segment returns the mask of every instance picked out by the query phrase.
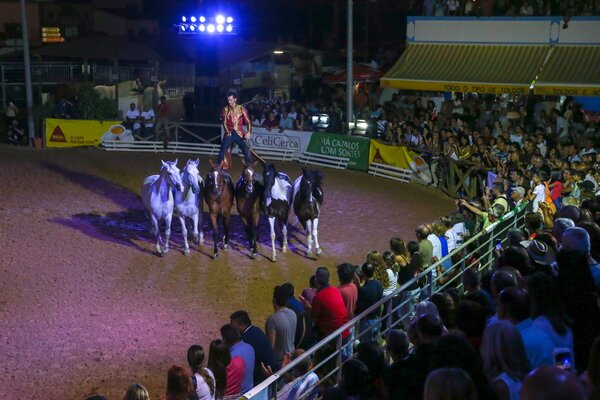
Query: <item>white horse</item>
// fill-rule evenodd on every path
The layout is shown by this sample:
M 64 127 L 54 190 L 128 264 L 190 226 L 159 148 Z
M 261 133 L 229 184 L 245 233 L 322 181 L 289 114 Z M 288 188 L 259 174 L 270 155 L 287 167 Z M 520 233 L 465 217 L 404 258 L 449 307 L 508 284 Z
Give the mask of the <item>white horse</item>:
M 195 161 L 189 159 L 181 175 L 181 179 L 183 186 L 183 192 L 174 191 L 174 202 L 175 212 L 180 222 L 185 245 L 184 254 L 188 256 L 190 252 L 188 242 L 188 232 L 186 226 L 186 217 L 191 218 L 193 222 L 193 243 L 203 245 L 204 239 L 203 231 L 198 229 L 202 222 L 202 203 L 200 191 L 203 186 L 203 180 L 198 170 L 199 162 L 199 158 Z
M 169 241 L 171 230 L 171 224 L 174 205 L 174 197 L 172 191 L 173 188 L 180 192 L 183 192 L 183 186 L 179 170 L 176 165 L 177 159 L 173 162 L 167 162 L 161 161 L 162 165 L 160 175 L 152 175 L 145 178 L 141 189 L 142 201 L 147 210 L 153 226 L 153 232 L 156 236 L 156 249 L 159 255 L 164 256 L 169 250 Z M 165 242 L 162 241 L 159 228 L 159 222 L 164 219 L 165 221 Z

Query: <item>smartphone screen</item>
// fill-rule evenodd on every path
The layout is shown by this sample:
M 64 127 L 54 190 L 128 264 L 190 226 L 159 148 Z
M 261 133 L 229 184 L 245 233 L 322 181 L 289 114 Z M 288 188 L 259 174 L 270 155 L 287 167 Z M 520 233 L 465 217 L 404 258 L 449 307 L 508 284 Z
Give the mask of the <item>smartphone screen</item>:
M 571 353 L 570 349 L 566 348 L 558 348 L 553 351 L 555 365 L 561 369 L 570 370 L 573 368 L 573 365 L 571 357 Z
M 498 250 L 502 250 L 502 243 L 501 239 L 497 239 L 496 242 L 496 249 Z

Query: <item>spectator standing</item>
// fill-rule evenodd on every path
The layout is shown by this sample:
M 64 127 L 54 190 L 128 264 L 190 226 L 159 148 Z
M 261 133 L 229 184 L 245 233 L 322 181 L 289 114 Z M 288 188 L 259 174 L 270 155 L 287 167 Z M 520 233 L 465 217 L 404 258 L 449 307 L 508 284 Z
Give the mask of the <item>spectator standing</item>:
M 17 118 L 18 113 L 18 109 L 16 105 L 10 100 L 8 100 L 7 102 L 6 100 L 5 113 L 6 123 L 7 128 L 10 128 L 12 124 L 13 120 Z
M 253 387 L 255 356 L 253 348 L 248 344 L 241 340 L 238 330 L 230 324 L 223 325 L 220 330 L 223 341 L 229 349 L 232 361 L 238 357 L 242 359 L 244 364 L 242 381 L 241 384 L 241 393 L 245 393 Z
M 164 136 L 165 140 L 170 140 L 170 133 L 168 125 L 171 113 L 171 106 L 167 102 L 165 96 L 161 96 L 159 102 L 156 112 L 156 118 L 155 135 L 154 140 L 159 141 L 161 137 L 161 131 L 164 130 Z
M 409 254 L 409 262 L 403 266 L 401 264 L 398 274 L 398 283 L 401 287 L 415 278 L 419 274 L 421 266 L 421 260 L 419 252 L 419 246 L 417 242 L 411 240 L 406 247 Z M 414 282 L 401 292 L 401 302 L 405 305 L 399 310 L 400 316 L 407 325 L 408 321 L 413 320 L 415 316 L 415 307 L 419 299 L 419 286 L 416 281 Z
M 546 365 L 552 365 L 554 362 L 553 356 L 554 344 L 549 336 L 541 329 L 533 323 L 529 316 L 529 300 L 527 292 L 521 289 L 515 288 L 507 288 L 502 291 L 498 297 L 498 317 L 503 320 L 506 320 L 512 323 L 520 333 L 524 343 L 526 352 L 530 365 L 534 368 Z
M 317 287 L 317 292 L 313 299 L 312 304 L 310 304 L 302 297 L 300 297 L 304 307 L 310 309 L 312 318 L 320 337 L 323 338 L 330 334 L 348 322 L 348 315 L 345 303 L 338 288 L 329 285 L 330 275 L 326 267 L 318 267 L 315 273 L 315 279 Z M 344 339 L 348 337 L 350 332 L 346 331 L 341 335 Z
M 308 304 L 312 303 L 312 301 L 317 291 L 315 275 L 312 275 L 309 279 L 309 287 L 304 289 L 301 294 L 301 298 L 302 297 L 307 300 Z
M 537 369 L 530 373 L 524 381 L 521 391 L 521 400 L 584 400 L 588 399 L 586 391 L 578 376 L 573 373 L 554 366 L 546 366 Z
M 519 393 L 523 380 L 531 369 L 526 353 L 522 337 L 515 327 L 509 321 L 498 321 L 488 326 L 485 330 L 480 351 L 483 364 L 483 370 L 498 400 L 519 400 Z
M 243 359 L 240 357 L 231 358 L 230 352 L 226 344 L 221 340 L 213 340 L 210 345 L 208 363 L 208 367 L 213 373 L 215 378 L 216 394 L 216 399 L 221 399 L 227 396 L 231 396 L 237 399 L 241 394 L 241 386 L 245 367 Z
M 268 132 L 270 132 L 274 129 L 280 128 L 279 127 L 279 123 L 275 117 L 275 113 L 271 111 L 268 115 L 267 119 L 263 122 L 262 127 L 266 128 Z
M 565 230 L 562 236 L 562 241 L 563 249 L 567 251 L 575 251 L 582 255 L 586 258 L 593 280 L 595 286 L 600 288 L 600 262 L 592 257 L 591 252 L 591 246 L 589 233 L 585 229 L 578 227 L 572 227 Z
M 150 132 L 152 132 L 154 127 L 155 121 L 155 115 L 154 111 L 150 106 L 146 104 L 143 108 L 143 113 L 142 111 L 141 117 L 143 124 L 144 131 L 143 134 L 146 135 Z
M 281 286 L 275 286 L 272 301 L 275 312 L 268 317 L 265 323 L 265 331 L 270 344 L 273 348 L 276 362 L 280 364 L 286 354 L 291 353 L 295 350 L 294 342 L 296 331 L 297 317 L 294 311 L 287 307 L 287 303 L 288 297 L 285 288 Z
M 17 119 L 13 119 L 10 124 L 8 130 L 7 134 L 9 143 L 15 145 L 23 145 L 25 142 L 25 134 L 23 130 L 19 128 Z
M 372 264 L 368 263 L 364 263 L 361 268 L 364 281 L 363 286 L 358 290 L 358 294 L 356 311 L 357 315 L 368 309 L 382 298 L 383 294 L 383 287 L 380 281 L 374 279 L 374 275 L 376 267 Z M 370 312 L 361 322 L 358 334 L 361 341 L 376 340 L 380 327 L 380 309 L 378 308 Z
M 256 386 L 265 379 L 261 372 L 261 364 L 272 369 L 274 371 L 278 370 L 280 366 L 276 361 L 273 349 L 265 333 L 258 327 L 253 325 L 247 312 L 243 310 L 239 310 L 230 315 L 230 324 L 238 329 L 242 340 L 253 348 L 255 353 L 254 376 L 254 385 Z
M 150 397 L 148 392 L 146 388 L 143 386 L 139 384 L 132 384 L 127 390 L 124 396 L 123 400 L 150 400 Z
M 215 400 L 215 379 L 213 374 L 209 369 L 204 367 L 205 354 L 203 348 L 198 345 L 193 345 L 188 349 L 187 356 L 187 360 L 192 372 L 192 382 L 199 400 Z
M 419 248 L 420 260 L 421 258 L 420 272 L 428 268 L 432 263 L 433 255 L 433 251 L 434 251 L 432 242 L 429 239 L 428 241 L 429 231 L 426 226 L 422 225 L 416 229 L 416 237 L 418 242 Z

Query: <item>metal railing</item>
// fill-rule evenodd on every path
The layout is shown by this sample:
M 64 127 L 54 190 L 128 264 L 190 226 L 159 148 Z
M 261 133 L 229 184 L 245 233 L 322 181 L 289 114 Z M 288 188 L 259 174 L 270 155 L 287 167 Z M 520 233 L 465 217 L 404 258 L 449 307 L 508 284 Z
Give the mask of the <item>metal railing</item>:
M 169 141 L 180 142 L 217 144 L 221 141 L 221 124 L 201 123 L 174 121 L 170 121 L 167 125 L 167 132 L 161 131 L 160 133 L 162 138 L 166 134 L 170 138 Z M 154 140 L 155 134 L 154 128 L 152 128 L 135 135 L 136 139 L 144 141 Z
M 311 391 L 317 390 L 340 380 L 342 360 L 352 354 L 355 340 L 365 337 L 369 340 L 385 336 L 390 330 L 408 326 L 414 314 L 412 309 L 418 300 L 427 300 L 433 294 L 443 290 L 451 285 L 460 286 L 457 282 L 466 268 L 476 268 L 480 271 L 488 270 L 494 261 L 492 253 L 498 239 L 505 243 L 508 230 L 514 228 L 524 228 L 524 216 L 529 207 L 522 207 L 507 214 L 499 221 L 491 225 L 471 238 L 415 277 L 332 333 L 318 342 L 299 357 L 269 377 L 260 384 L 243 395 L 243 399 L 278 399 L 278 393 L 285 386 L 284 378 L 299 364 L 308 359 L 314 364 L 299 380 L 312 373 L 317 373 L 320 382 Z M 377 310 L 384 310 L 375 326 L 381 326 L 375 336 L 373 333 L 373 325 L 366 326 L 367 316 Z M 425 279 L 425 284 L 413 291 L 407 291 L 408 288 Z M 348 330 L 353 333 L 349 340 L 342 340 L 342 334 Z M 452 266 L 443 270 L 443 265 L 447 265 L 449 259 Z M 477 261 L 466 264 L 475 257 Z

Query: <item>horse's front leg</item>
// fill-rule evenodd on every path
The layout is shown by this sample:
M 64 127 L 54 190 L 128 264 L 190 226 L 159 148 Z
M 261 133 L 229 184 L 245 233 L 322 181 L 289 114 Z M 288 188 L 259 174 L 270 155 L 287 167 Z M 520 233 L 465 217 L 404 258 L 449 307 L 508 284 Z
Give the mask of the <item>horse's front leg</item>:
M 193 242 L 196 244 L 201 244 L 201 240 L 203 243 L 203 238 L 199 233 L 199 219 L 201 218 L 200 211 L 192 216 L 193 226 Z
M 151 215 L 151 212 L 149 216 L 152 224 L 153 233 L 155 234 L 156 240 L 156 250 L 158 255 L 162 255 L 162 248 L 161 250 L 162 239 L 160 235 L 158 219 L 152 214 Z
M 312 235 L 314 239 L 316 252 L 317 255 L 320 255 L 322 252 L 321 248 L 318 241 L 318 225 L 319 219 L 317 218 L 315 218 L 313 224 L 313 233 Z
M 166 216 L 165 221 L 165 243 L 164 247 L 163 254 L 165 254 L 169 252 L 169 243 L 171 232 L 172 213 L 170 213 Z
M 217 219 L 218 215 L 214 214 L 210 214 L 211 226 L 212 224 L 213 232 L 213 257 L 215 260 L 218 256 L 218 245 L 217 247 L 218 241 L 218 221 Z
M 312 252 L 312 228 L 313 224 L 311 223 L 314 222 L 310 219 L 306 221 L 307 245 L 307 255 L 308 257 L 312 257 L 313 253 Z
M 198 220 L 196 224 L 198 228 L 199 232 L 199 243 L 201 246 L 204 245 L 203 221 L 203 207 L 201 203 L 198 210 Z
M 275 238 L 275 217 L 268 217 L 269 221 L 271 233 L 272 254 L 271 261 L 273 261 L 273 262 L 277 261 L 276 257 Z
M 257 247 L 258 235 L 259 225 L 260 215 L 259 213 L 255 213 L 252 218 L 251 230 L 252 234 L 252 244 L 251 255 L 254 259 L 257 253 Z
M 182 231 L 182 235 L 184 240 L 184 253 L 186 256 L 190 253 L 188 241 L 188 233 L 185 222 L 185 217 L 181 216 L 183 215 L 177 215 L 178 219 L 179 219 Z
M 224 232 L 223 245 L 223 249 L 227 249 L 229 246 L 228 247 L 229 233 L 229 229 L 230 213 L 228 212 L 225 214 L 223 214 L 223 226 Z
M 283 237 L 282 248 L 282 252 L 285 253 L 287 252 L 288 243 L 287 234 L 287 219 L 284 221 L 282 221 L 282 231 Z

